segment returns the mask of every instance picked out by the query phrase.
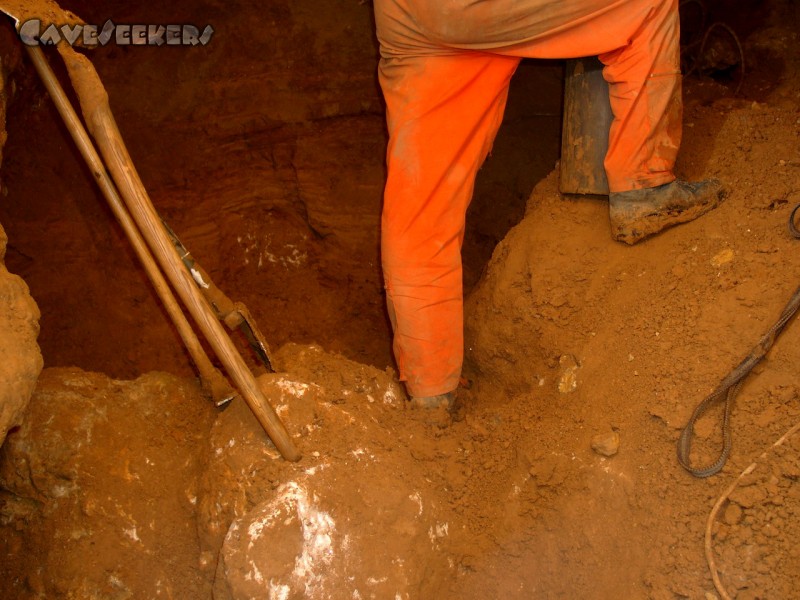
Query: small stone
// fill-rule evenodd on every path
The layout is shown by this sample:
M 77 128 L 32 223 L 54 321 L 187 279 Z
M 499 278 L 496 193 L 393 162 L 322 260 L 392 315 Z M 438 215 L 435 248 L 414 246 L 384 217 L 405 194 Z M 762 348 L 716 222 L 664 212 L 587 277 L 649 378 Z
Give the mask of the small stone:
M 558 387 L 559 392 L 564 393 L 571 393 L 577 389 L 577 367 L 571 367 L 563 372 L 559 380 Z
M 614 431 L 596 435 L 592 438 L 591 448 L 597 453 L 603 456 L 610 457 L 616 455 L 619 449 L 620 441 L 620 437 L 618 433 Z
M 577 373 L 579 366 L 575 357 L 568 355 L 562 355 L 559 360 L 562 370 L 558 383 L 558 390 L 562 393 L 571 393 L 577 389 Z
M 718 268 L 733 261 L 734 257 L 734 251 L 729 248 L 725 248 L 719 252 L 711 259 L 711 263 L 714 267 Z

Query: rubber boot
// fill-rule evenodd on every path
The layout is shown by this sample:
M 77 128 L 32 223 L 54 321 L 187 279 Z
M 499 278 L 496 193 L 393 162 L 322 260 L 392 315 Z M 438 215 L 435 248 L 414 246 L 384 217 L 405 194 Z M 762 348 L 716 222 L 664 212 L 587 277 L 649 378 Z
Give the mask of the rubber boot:
M 609 198 L 610 217 L 612 233 L 614 239 L 631 245 L 675 225 L 693 220 L 718 206 L 727 193 L 724 187 L 716 178 L 693 183 L 677 180 L 657 187 L 610 193 Z

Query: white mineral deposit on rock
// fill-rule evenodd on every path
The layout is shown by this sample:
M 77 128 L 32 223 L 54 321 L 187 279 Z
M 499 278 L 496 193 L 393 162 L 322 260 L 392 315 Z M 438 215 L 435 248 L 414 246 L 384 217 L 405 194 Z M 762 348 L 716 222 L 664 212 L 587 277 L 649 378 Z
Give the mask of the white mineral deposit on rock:
M 290 481 L 279 488 L 276 498 L 270 503 L 263 517 L 251 523 L 247 530 L 250 540 L 248 547 L 252 548 L 255 540 L 263 536 L 266 530 L 279 521 L 289 520 L 296 516 L 302 531 L 303 544 L 301 553 L 296 557 L 291 577 L 305 588 L 306 594 L 310 597 L 321 582 L 324 575 L 325 566 L 329 564 L 333 556 L 333 536 L 336 524 L 329 514 L 317 509 L 309 499 L 307 491 L 296 482 Z M 275 582 L 270 580 L 270 598 L 274 589 L 276 594 L 281 594 L 290 587 L 282 582 Z M 275 594 L 276 599 L 282 597 Z

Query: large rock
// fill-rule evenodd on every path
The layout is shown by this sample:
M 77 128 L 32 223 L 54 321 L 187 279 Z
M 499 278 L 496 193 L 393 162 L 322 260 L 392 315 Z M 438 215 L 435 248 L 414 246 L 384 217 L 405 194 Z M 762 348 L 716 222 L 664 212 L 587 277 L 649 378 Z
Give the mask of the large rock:
M 11 273 L 6 269 L 4 260 L 7 238 L 0 224 L 0 446 L 5 439 L 9 429 L 19 425 L 30 398 L 43 365 L 43 360 L 36 340 L 39 332 L 39 309 L 30 295 L 27 285 L 21 278 Z
M 74 369 L 45 369 L 19 429 L 10 434 L 0 454 L 0 553 L 0 598 L 72 598 L 79 599 L 170 598 L 201 598 L 210 596 L 210 584 L 198 575 L 199 550 L 195 532 L 196 480 L 214 410 L 193 382 L 162 373 L 150 373 L 134 381 L 116 381 L 102 375 Z
M 210 460 L 200 486 L 198 525 L 204 552 L 202 563 L 210 570 L 216 558 L 215 600 L 264 599 L 413 598 L 426 596 L 426 578 L 433 572 L 449 572 L 453 568 L 443 550 L 454 518 L 447 497 L 425 473 L 419 462 L 436 458 L 436 441 L 427 440 L 418 423 L 403 408 L 403 395 L 393 374 L 325 353 L 317 347 L 287 345 L 274 358 L 284 373 L 261 376 L 260 385 L 304 453 L 301 463 L 289 464 L 280 459 L 247 409 L 236 403 L 222 414 L 212 429 Z M 412 449 L 399 441 L 414 439 Z

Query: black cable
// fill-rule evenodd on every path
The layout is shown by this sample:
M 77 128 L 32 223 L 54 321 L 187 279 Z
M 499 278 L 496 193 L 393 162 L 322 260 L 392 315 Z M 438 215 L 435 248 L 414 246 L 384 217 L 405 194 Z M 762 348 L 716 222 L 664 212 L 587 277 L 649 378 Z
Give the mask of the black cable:
M 730 416 L 734 401 L 746 378 L 752 370 L 769 351 L 788 322 L 796 313 L 800 307 L 800 288 L 799 286 L 783 310 L 778 320 L 767 332 L 744 360 L 724 378 L 718 387 L 698 404 L 681 434 L 677 446 L 677 458 L 682 467 L 696 477 L 703 478 L 711 476 L 722 470 L 730 454 L 732 443 L 732 437 L 730 429 Z M 723 445 L 718 459 L 709 466 L 702 468 L 694 468 L 690 462 L 690 453 L 694 426 L 697 420 L 710 408 L 724 399 L 725 403 L 722 424 Z M 791 212 L 788 225 L 790 234 L 800 240 L 800 232 L 794 223 L 796 214 L 800 208 L 799 203 Z

